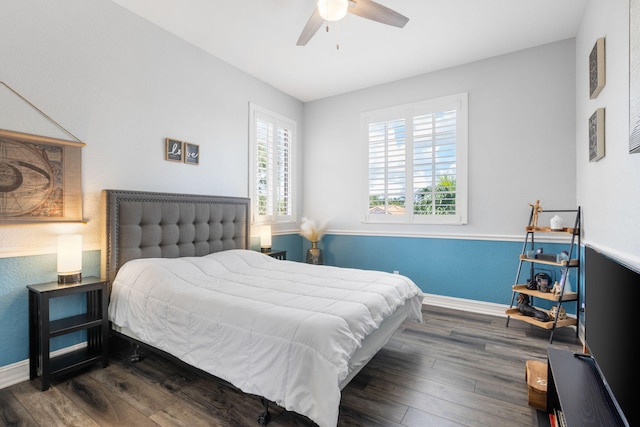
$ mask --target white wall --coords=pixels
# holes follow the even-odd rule
[[[521,238],[531,210],[528,204],[540,200],[544,209],[572,209],[576,208],[575,139],[575,80],[574,39],[563,41],[351,93],[305,104],[304,212],[308,216],[321,219],[331,218],[331,231],[348,233],[449,235],[458,237]],[[360,112],[448,95],[465,91],[469,92],[469,224],[464,226],[447,226],[363,224],[367,185],[367,146],[360,133]]]
[[[302,130],[302,103],[163,31],[108,0],[22,0],[0,2],[0,53],[0,80],[6,83],[86,144],[83,150],[83,182],[85,225],[0,225],[0,257],[53,252],[54,236],[63,232],[83,233],[85,249],[99,248],[100,214],[100,191],[106,188],[248,196],[248,131],[249,101],[295,119]],[[25,132],[45,128],[42,116],[24,114],[24,103],[6,91],[0,91],[0,128]],[[200,145],[200,166],[164,161],[164,137],[170,137]]]
[[[304,179],[302,213],[314,218],[332,218],[331,227],[334,232],[459,235],[521,237],[523,218],[529,211],[527,204],[539,198],[546,207],[582,205],[584,212],[584,240],[640,264],[640,228],[635,223],[640,201],[640,154],[628,155],[628,2],[590,1],[577,38],[314,102],[304,105],[133,15],[108,0],[0,1],[0,53],[0,78],[86,143],[83,153],[83,183],[86,225],[46,226],[0,226],[0,255],[38,252],[54,246],[54,234],[82,230],[86,247],[99,246],[99,195],[102,188],[112,188],[247,195],[248,105],[251,101],[297,120],[305,154],[302,170]],[[470,206],[469,225],[444,227],[396,227],[362,224],[361,195],[366,185],[366,147],[359,139],[359,114],[363,111],[459,92],[470,91]],[[607,85],[596,100],[588,100],[587,57],[597,37],[606,36]],[[595,164],[587,162],[587,119],[597,107],[606,107],[606,157]],[[200,144],[202,160],[198,167],[164,161],[163,138],[172,137]],[[0,93],[0,128],[12,127],[2,120],[13,107]]]
[[[584,209],[584,241],[629,263],[640,267],[640,228],[638,224],[640,207],[640,154],[629,155],[629,1],[590,0],[576,39],[576,128],[577,188],[577,199]],[[606,85],[597,98],[590,101],[588,93],[588,57],[598,37],[606,37]],[[596,163],[590,163],[588,159],[588,135],[587,120],[598,107],[605,107],[605,157]]]

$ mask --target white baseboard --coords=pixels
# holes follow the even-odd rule
[[[29,379],[29,360],[25,360],[23,361],[17,362],[6,366],[0,367],[0,389],[5,388],[18,383]]]
[[[21,382],[29,380],[29,360],[27,359],[16,363],[0,367],[0,389],[2,389]],[[51,352],[51,357],[57,356],[87,347],[86,342]]]
[[[505,305],[474,300],[443,296],[432,294],[425,294],[423,304],[436,306],[453,309],[495,316],[506,317],[506,313],[505,312],[509,307]]]

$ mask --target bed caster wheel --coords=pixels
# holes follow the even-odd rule
[[[139,345],[131,342],[132,352],[129,358],[129,359],[131,363],[136,363],[140,361]]]
[[[261,426],[265,426],[269,423],[270,419],[270,413],[268,412],[262,412],[258,417],[258,422]]]
[[[261,426],[265,426],[269,423],[270,419],[269,406],[269,401],[264,398],[260,398],[264,410],[260,413],[257,420],[258,422]]]

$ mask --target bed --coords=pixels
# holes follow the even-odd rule
[[[246,198],[114,190],[103,190],[103,205],[105,209],[103,274],[110,282],[109,317],[112,333],[172,356],[193,367],[227,381],[244,392],[262,397],[266,410],[257,418],[262,425],[269,421],[267,401],[306,416],[321,427],[337,425],[341,391],[386,342],[405,320],[420,321],[423,293],[409,278],[401,275],[375,271],[315,265],[275,259],[250,248],[250,201]]]

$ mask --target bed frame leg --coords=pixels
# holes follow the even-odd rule
[[[132,342],[131,345],[132,349],[132,353],[130,356],[130,361],[131,363],[135,363],[140,361],[139,346],[140,345]]]
[[[269,422],[270,421],[269,404],[268,400],[264,398],[261,398],[261,404],[262,402],[264,408],[263,412],[260,413],[258,417],[258,423],[262,426],[266,426]]]

